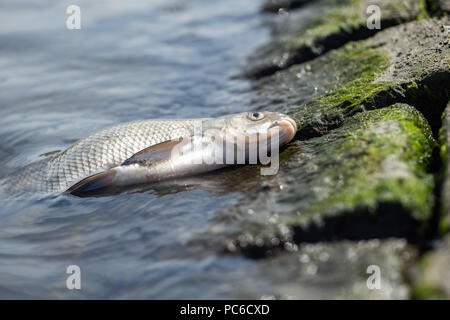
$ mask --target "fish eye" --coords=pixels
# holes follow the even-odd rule
[[[257,121],[262,119],[264,118],[264,114],[260,112],[250,112],[249,114],[248,112],[247,118],[253,121]]]

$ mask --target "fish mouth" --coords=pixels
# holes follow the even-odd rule
[[[270,129],[278,129],[280,142],[280,146],[281,145],[285,144],[291,141],[294,137],[297,131],[297,126],[295,120],[287,116],[283,115],[282,114],[283,117],[279,120],[275,121],[269,128]]]

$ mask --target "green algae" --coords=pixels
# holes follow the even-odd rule
[[[351,65],[353,72],[354,78],[346,83],[338,89],[316,99],[321,105],[354,107],[366,103],[378,92],[388,87],[387,83],[374,83],[372,82],[378,74],[387,69],[389,61],[387,57],[380,50],[368,49],[362,47],[362,42],[355,46],[351,44],[336,52],[336,58],[342,61],[343,65]]]
[[[315,25],[308,29],[299,37],[292,37],[290,41],[286,42],[289,46],[297,46],[303,44],[308,44],[313,46],[325,38],[330,36],[330,35],[344,32],[351,33],[360,28],[366,21],[366,17],[361,14],[361,10],[358,9],[359,0],[349,0],[345,1],[337,1],[336,4],[342,7],[329,11],[316,22]]]
[[[312,22],[308,28],[297,30],[260,49],[258,53],[253,57],[252,61],[257,61],[247,72],[247,76],[257,78],[269,75],[293,65],[311,60],[331,50],[341,47],[349,42],[368,38],[381,30],[391,26],[416,19],[419,10],[417,3],[413,1],[406,2],[402,0],[386,1],[376,3],[381,8],[381,28],[368,28],[367,23],[369,15],[366,11],[371,1],[361,0],[328,0],[321,3],[324,9],[324,14]]]
[[[341,48],[330,53],[329,59],[334,61],[335,65],[340,66],[346,71],[342,81],[343,85],[337,89],[330,92],[313,100],[291,112],[291,114],[296,121],[300,132],[306,127],[312,127],[326,123],[336,118],[341,118],[344,113],[364,105],[369,108],[375,104],[374,100],[378,93],[386,91],[391,87],[392,83],[374,83],[375,78],[387,69],[389,64],[389,57],[379,49],[365,46],[366,41],[350,43]]]
[[[299,216],[290,222],[295,223],[299,220],[308,220],[313,216],[323,217],[362,208],[372,213],[376,212],[377,206],[380,202],[397,203],[414,218],[419,221],[426,221],[432,215],[433,199],[433,177],[426,172],[429,159],[435,143],[428,125],[423,117],[415,108],[404,105],[397,105],[391,107],[360,113],[344,121],[341,127],[322,137],[311,139],[310,144],[314,148],[320,148],[325,143],[328,152],[318,156],[315,160],[317,166],[321,168],[321,174],[314,179],[313,185],[317,188],[321,188],[326,196],[304,208],[299,210]]]
[[[343,120],[341,126],[321,136],[292,144],[283,154],[279,174],[266,182],[249,200],[249,204],[240,203],[236,213],[231,214],[231,220],[239,226],[232,242],[234,247],[256,256],[290,242],[296,243],[322,241],[333,239],[359,239],[393,237],[412,238],[423,235],[433,214],[434,202],[434,176],[427,171],[432,152],[436,145],[427,121],[417,109],[405,104],[397,104],[378,109],[358,113]],[[247,215],[250,211],[258,214]]]
[[[443,289],[439,287],[439,283],[436,283],[436,274],[432,275],[437,271],[435,270],[431,270],[435,265],[436,261],[436,256],[442,254],[442,250],[445,250],[445,246],[444,249],[438,249],[437,251],[433,251],[429,252],[422,256],[418,262],[417,269],[417,276],[413,284],[411,298],[418,300],[448,300],[449,298]],[[442,272],[447,271],[444,265],[444,269],[440,270]]]
[[[369,3],[361,0],[337,0],[330,1],[330,5],[336,7],[328,11],[322,16],[309,28],[305,31],[299,32],[284,39],[283,46],[286,50],[306,46],[314,48],[324,45],[324,40],[328,41],[334,37],[338,36],[347,37],[353,37],[352,35],[367,33],[374,33],[378,30],[369,30],[367,27],[367,21],[368,15],[366,10]],[[382,20],[395,12],[400,12],[405,9],[405,5],[403,1],[388,1],[379,4],[384,15],[381,16]],[[403,19],[399,18],[395,24],[401,23]],[[423,11],[420,11],[419,15],[423,16]]]
[[[360,24],[362,20],[361,15],[357,9],[357,6],[361,0],[333,0],[329,2],[331,6],[336,8],[326,11],[326,13],[315,21],[312,26],[305,31],[301,31],[284,38],[283,44],[285,45],[285,48],[294,48],[309,43],[313,43],[318,40],[318,38],[324,37],[342,30],[348,30],[352,26]]]
[[[327,217],[363,211],[375,214],[380,214],[380,203],[388,204],[406,213],[425,227],[432,217],[435,199],[434,190],[439,177],[429,172],[433,151],[438,145],[434,139],[432,130],[436,133],[441,124],[438,118],[442,111],[442,102],[449,99],[449,88],[441,89],[443,81],[437,75],[436,80],[426,80],[436,58],[432,56],[426,58],[409,70],[407,75],[411,80],[379,81],[393,64],[383,43],[373,46],[373,41],[366,40],[348,44],[328,54],[330,60],[338,61],[337,65],[349,70],[340,87],[314,99],[290,112],[298,125],[300,139],[306,139],[307,146],[315,154],[319,154],[314,161],[314,165],[320,169],[320,174],[311,181],[310,186],[320,191],[320,197],[306,204],[304,200],[297,208],[297,216],[288,218],[290,225],[308,222],[312,219],[322,220]],[[397,102],[410,103],[409,107],[383,109]],[[441,222],[441,230],[446,229],[448,225]],[[390,167],[389,162],[392,162],[400,168]],[[381,174],[386,167],[390,168],[385,175]],[[442,62],[449,58],[444,55]],[[337,159],[329,159],[331,154]]]
[[[419,282],[413,286],[412,291],[411,298],[415,300],[446,300],[449,299],[445,297],[445,293],[441,290],[433,285],[427,284],[423,282]],[[420,268],[426,268],[426,266],[424,266],[430,263],[420,263]],[[422,260],[424,259],[423,257]]]
[[[442,101],[448,101],[447,73],[441,63],[446,62],[447,57],[435,37],[416,37],[408,35],[406,26],[383,31],[389,41],[381,36],[372,39],[349,43],[309,63],[314,71],[317,64],[332,71],[329,76],[338,81],[327,87],[328,92],[292,109],[289,113],[297,122],[299,141],[289,147],[282,161],[280,174],[249,200],[250,205],[242,206],[238,211],[247,212],[246,207],[259,214],[245,219],[239,228],[243,234],[253,236],[252,240],[238,238],[237,247],[273,247],[270,241],[275,238],[282,242],[309,242],[339,239],[356,239],[394,237],[417,239],[424,236],[428,227],[434,227],[437,183],[432,161],[434,152],[438,146],[432,135],[440,128],[439,117],[442,112]],[[423,50],[411,50],[413,41],[421,42],[423,48],[436,46],[435,55]],[[429,24],[428,20],[409,24],[420,26],[419,32]],[[284,72],[295,72],[299,70],[293,67],[286,71],[280,71],[278,80]],[[435,22],[432,28],[439,30]],[[416,60],[414,54],[421,54]]]
[[[418,2],[419,9],[419,13],[417,17],[417,20],[420,20],[430,18],[430,14],[427,10],[427,0],[417,0]]]
[[[450,99],[450,90],[444,81],[433,81],[436,83],[428,83],[421,81],[428,77],[429,72],[436,63],[436,56],[430,55],[412,68],[409,69],[407,76],[411,81],[398,80],[400,81],[389,80],[379,81],[380,77],[388,70],[392,63],[385,48],[381,45],[377,46],[370,45],[370,40],[352,42],[328,54],[328,59],[335,61],[332,65],[336,68],[341,68],[346,70],[342,78],[340,87],[312,100],[292,111],[291,115],[296,119],[300,134],[308,138],[322,134],[327,131],[328,126],[332,129],[340,124],[344,118],[352,115],[358,112],[383,107],[398,102],[405,102],[416,107],[422,111],[436,134],[440,124],[438,118],[441,112],[441,105]],[[450,56],[444,54],[440,61],[450,67]],[[315,129],[319,134],[311,134]],[[437,107],[429,108],[433,105]]]
[[[444,293],[435,287],[423,284],[421,284],[414,287],[413,288],[412,296],[411,298],[415,300],[447,300]]]

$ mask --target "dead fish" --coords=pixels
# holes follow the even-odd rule
[[[229,148],[225,149],[225,144],[237,150],[244,145],[246,150],[239,150],[248,156],[250,147],[267,144],[268,149],[274,137],[280,146],[289,142],[295,135],[297,128],[294,120],[284,114],[269,112],[252,112],[229,115],[215,118],[187,119],[167,119],[141,120],[124,123],[107,128],[79,140],[65,150],[38,162],[30,164],[7,177],[0,183],[7,192],[32,192],[49,194],[64,191],[76,194],[85,193],[102,188],[150,183],[173,178],[207,172],[238,162],[239,151],[235,154],[231,161],[217,161],[220,154],[225,158]]]

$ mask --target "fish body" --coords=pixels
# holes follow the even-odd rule
[[[249,144],[256,143],[259,135],[275,131],[281,133],[279,143],[283,144],[292,139],[296,131],[295,122],[287,116],[276,113],[260,113],[254,112],[231,115],[217,118],[140,120],[121,124],[104,129],[79,140],[65,150],[40,161],[31,164],[6,177],[1,183],[3,189],[11,193],[17,192],[50,193],[68,191],[74,193],[87,192],[99,188],[147,183],[214,170],[229,164],[214,162],[213,155],[222,153],[223,144],[218,143],[217,136],[224,141],[246,139]],[[215,132],[215,136],[205,135],[205,131]],[[263,115],[261,119],[257,119],[251,115]]]

